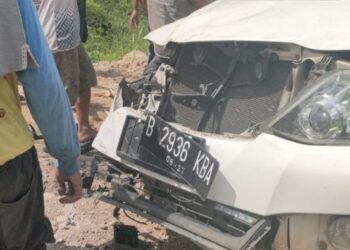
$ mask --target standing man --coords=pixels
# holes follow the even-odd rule
[[[148,8],[148,15],[150,30],[153,31],[165,25],[173,22],[179,19],[186,17],[194,11],[214,1],[215,0],[147,0]],[[166,48],[161,46],[155,45],[155,54],[163,58],[169,58],[171,54]]]
[[[148,17],[148,22],[149,30],[152,31],[163,26],[179,19],[188,15],[195,10],[194,6],[192,4],[192,0],[132,0],[132,11],[129,20],[129,25],[131,28],[135,28],[139,25],[140,9],[141,4],[143,8]],[[149,51],[148,65],[144,74],[148,74],[155,71],[159,67],[163,60],[161,58],[165,57],[166,58],[170,56],[166,51],[164,47],[157,46],[150,42]]]
[[[139,19],[140,15],[139,13],[140,7],[139,8],[140,3],[146,16],[147,14],[147,0],[132,0],[132,11],[129,20],[129,26],[134,29],[139,25]],[[154,57],[155,56],[153,43],[149,42],[148,51],[148,63],[150,63]],[[149,25],[148,28],[149,29],[150,29]]]
[[[70,106],[60,78],[46,40],[42,32],[32,1],[24,0],[15,0],[11,1],[0,1],[0,250],[46,250],[45,241],[50,237],[46,234],[49,232],[44,213],[43,186],[41,172],[33,142],[33,138],[21,113],[17,83],[17,79],[22,82],[28,104],[32,114],[43,134],[49,152],[58,160],[57,179],[60,185],[59,194],[63,196],[59,201],[63,203],[71,203],[80,199],[82,195],[81,179],[79,171],[79,143]]]
[[[75,110],[78,123],[79,135],[79,139],[82,147],[90,146],[97,133],[91,126],[89,120],[89,112],[91,97],[91,87],[96,86],[97,82],[96,74],[90,59],[81,41],[80,34],[80,20],[78,6],[76,0],[34,0],[38,10],[39,18],[50,47],[55,59],[58,70],[62,79],[71,103]]]
[[[194,11],[201,8],[210,3],[214,2],[216,0],[145,0],[141,1],[146,5],[148,20],[150,31],[153,31],[167,24],[169,24],[179,19],[186,17]],[[153,44],[152,47],[153,55],[143,74],[145,76],[152,73],[156,71],[161,64],[166,62],[171,56],[173,51],[166,47]],[[133,6],[132,12],[129,21],[130,26],[134,27],[138,25],[139,17],[139,2],[142,0],[132,0]]]
[[[132,0],[132,11],[129,19],[129,23],[130,27],[135,28],[138,26],[139,22],[140,13],[139,10],[140,10],[139,5],[141,4],[145,13],[147,14],[147,1],[145,0]]]

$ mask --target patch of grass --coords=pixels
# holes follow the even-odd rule
[[[148,33],[146,18],[142,16],[138,28],[134,30],[130,29],[128,22],[131,9],[131,0],[87,0],[87,11],[89,31],[89,37],[86,46],[91,57],[94,62],[104,60],[113,60],[118,59],[133,50],[141,50],[146,52],[148,44],[143,38]]]

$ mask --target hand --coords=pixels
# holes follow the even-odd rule
[[[138,10],[133,10],[129,19],[129,23],[130,27],[135,28],[138,26],[139,22],[139,14]]]
[[[69,175],[64,174],[62,171],[57,169],[56,172],[56,178],[58,182],[59,186],[58,192],[60,196],[64,196],[58,200],[63,204],[73,203],[81,199],[82,195],[82,181],[80,173]]]

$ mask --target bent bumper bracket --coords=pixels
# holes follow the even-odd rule
[[[268,233],[271,228],[271,222],[267,219],[263,219],[258,222],[251,228],[247,232],[244,236],[238,237],[225,233],[211,226],[179,213],[170,212],[165,209],[160,207],[148,200],[134,193],[123,189],[113,191],[112,197],[104,196],[100,198],[103,201],[126,209],[150,220],[156,223],[160,224],[173,231],[211,249],[250,250]]]

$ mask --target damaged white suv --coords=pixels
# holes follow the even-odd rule
[[[177,44],[176,53],[169,64],[163,64],[154,75],[144,82],[141,89],[129,101],[121,88],[123,107],[116,108],[103,124],[93,146],[113,163],[112,191],[107,199],[120,206],[159,223],[209,249],[350,250],[350,19],[350,2],[345,0],[305,1],[290,1],[220,0],[176,22],[151,33],[147,38],[160,45]]]

